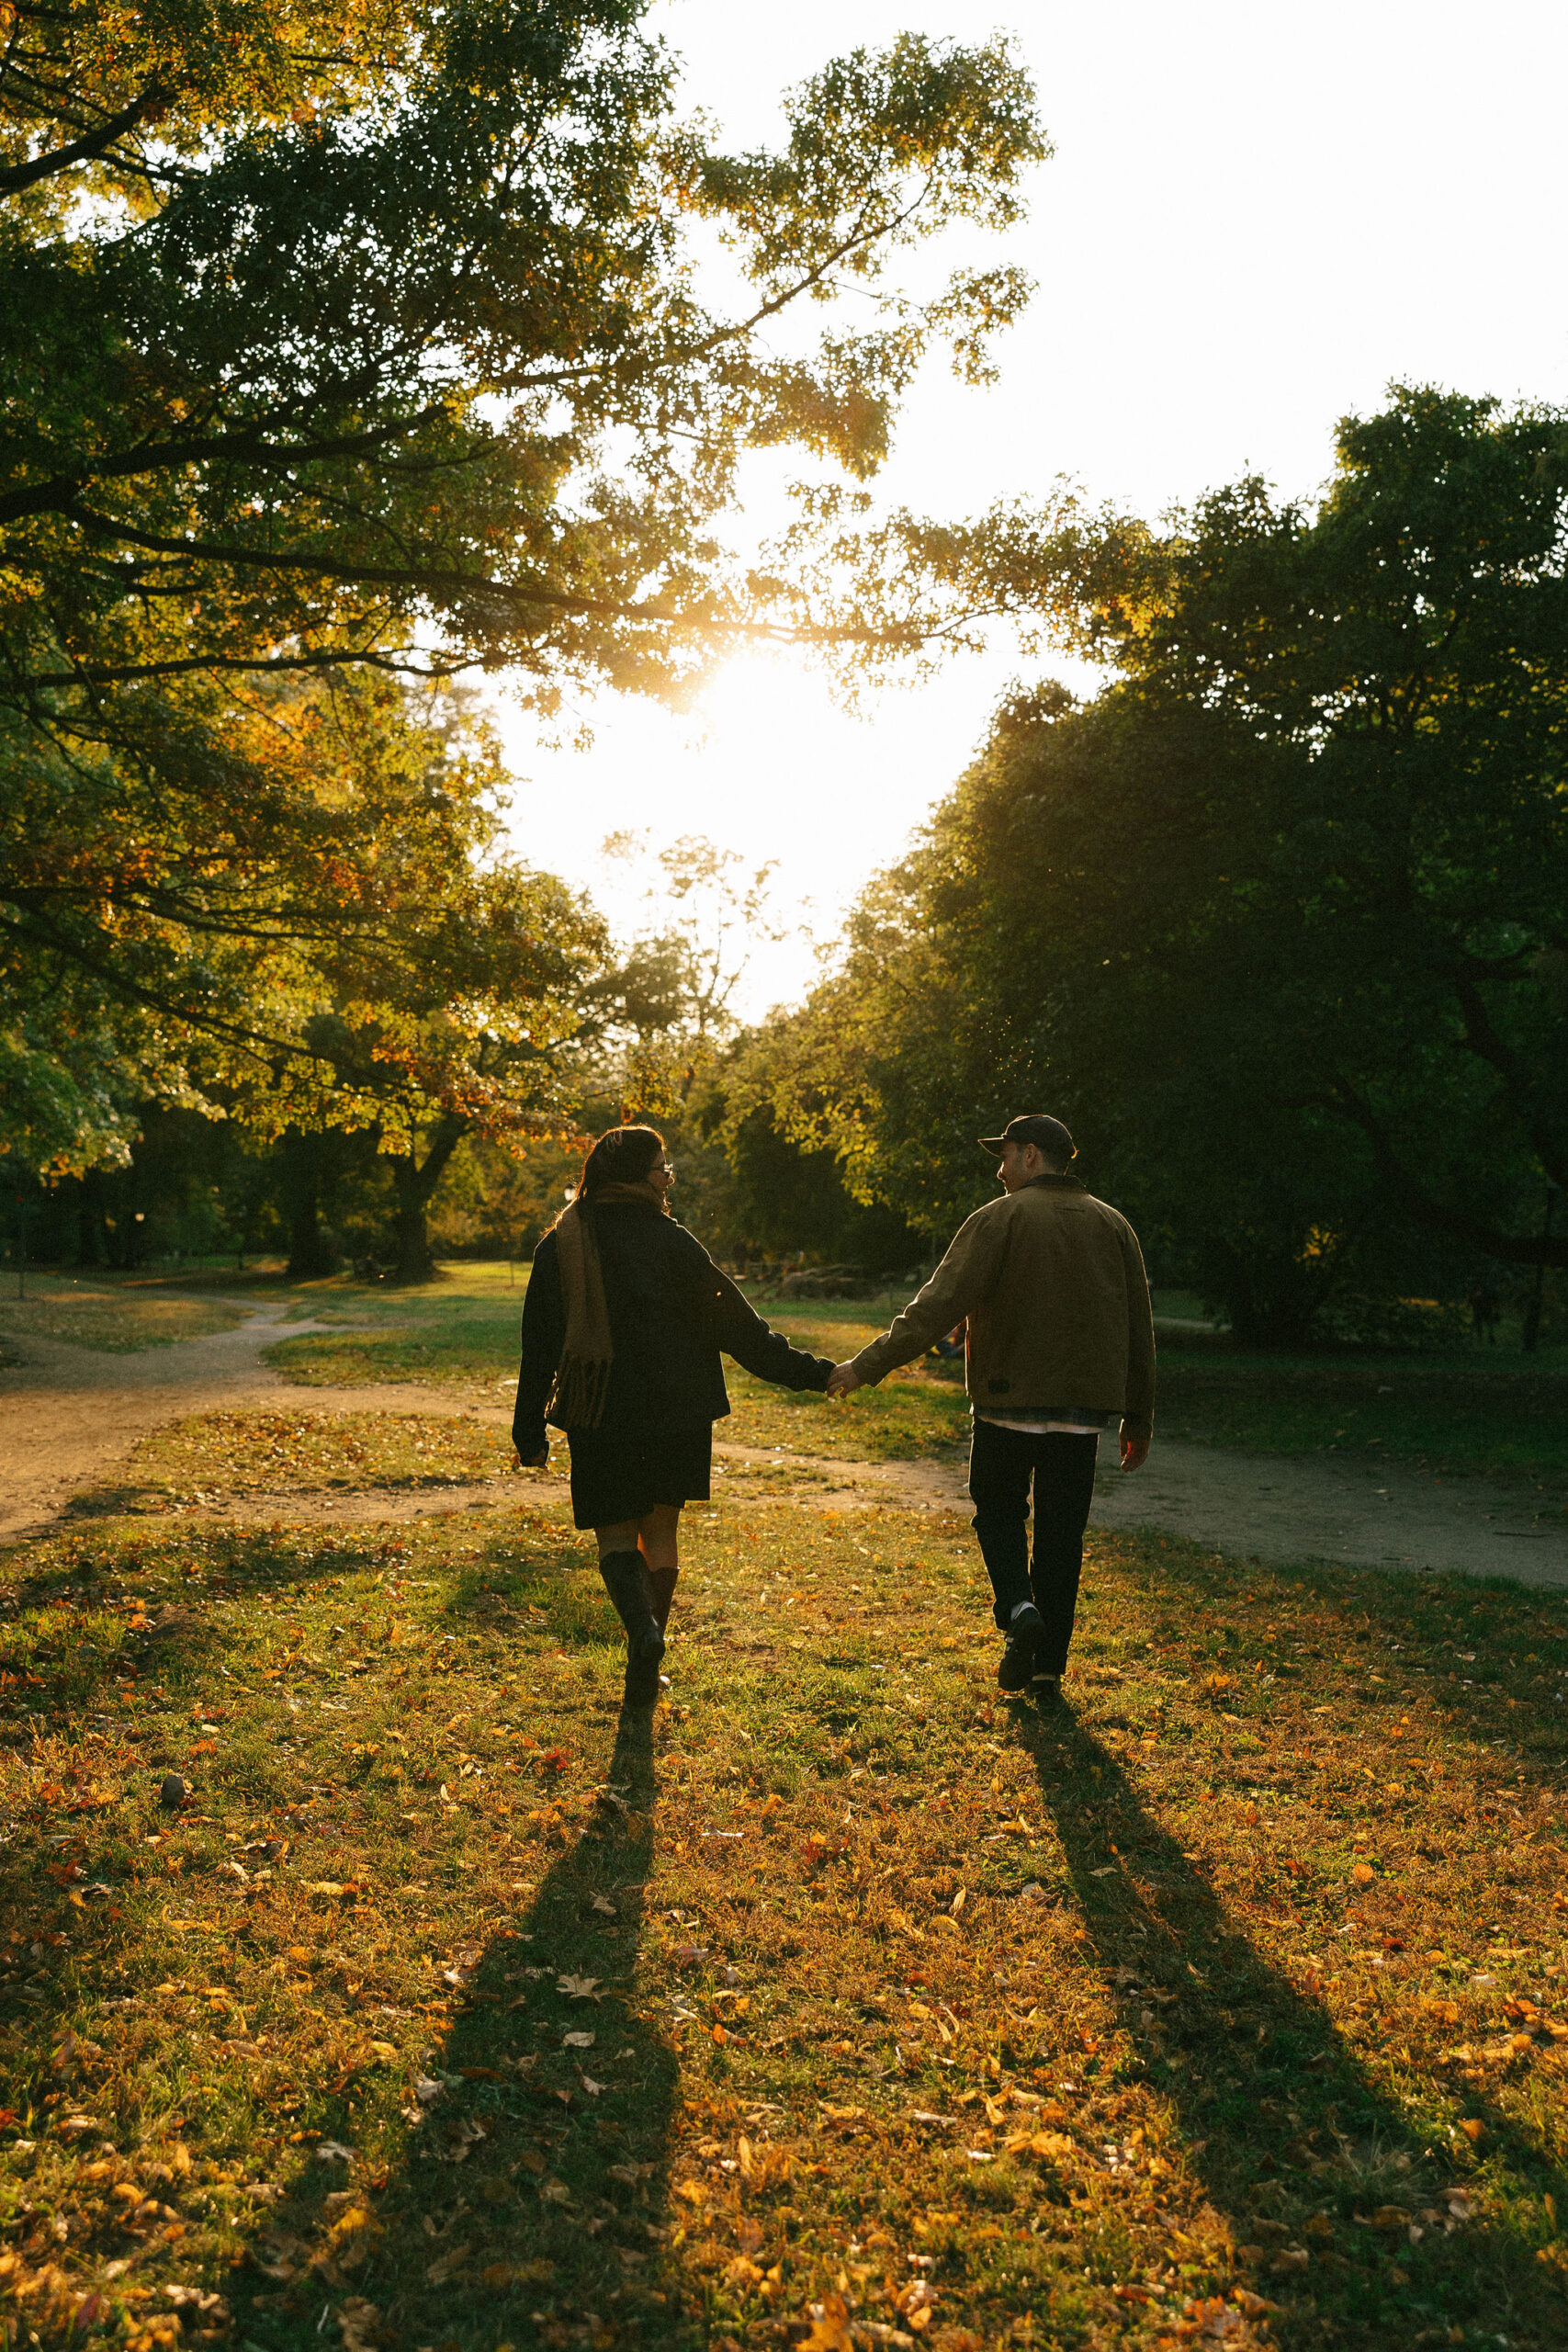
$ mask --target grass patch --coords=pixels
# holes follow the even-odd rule
[[[470,1396],[481,1395],[488,1404],[502,1401],[500,1391],[514,1389],[518,1347],[516,1322],[490,1325],[465,1320],[457,1329],[443,1329],[434,1317],[429,1323],[378,1332],[316,1332],[281,1340],[265,1351],[265,1360],[290,1382],[302,1386],[369,1385],[414,1382]]]
[[[837,1459],[882,1461],[929,1457],[968,1440],[969,1416],[959,1359],[956,1369],[920,1362],[901,1369],[878,1386],[857,1391],[847,1400],[829,1400],[810,1392],[795,1392],[761,1382],[727,1362],[725,1368],[733,1410],[716,1432],[730,1442]],[[886,1327],[842,1317],[825,1320],[818,1310],[795,1312],[784,1306],[767,1308],[768,1318],[797,1346],[843,1362]]]
[[[74,1532],[12,1555],[4,1658],[0,2185],[6,2282],[43,2345],[107,2326],[143,2352],[194,2337],[260,2348],[673,2346],[923,2342],[958,2352],[998,2344],[1483,2345],[1553,2352],[1567,2269],[1562,1767],[1568,1602],[1508,1588],[1235,1567],[1177,1541],[1094,1538],[1068,1706],[1052,1716],[999,1698],[974,1550],[957,1518],[721,1502],[693,1515],[669,1702],[653,1724],[619,1721],[617,1633],[580,1537],[534,1497],[519,1508],[394,1532],[236,1529],[200,1520]],[[191,1785],[184,1810],[158,1801],[170,1770]]]
[[[17,1342],[35,1338],[104,1352],[125,1353],[165,1346],[235,1328],[243,1318],[243,1310],[224,1301],[158,1295],[100,1283],[90,1277],[78,1281],[29,1274],[28,1297],[0,1299],[0,1338],[9,1344],[9,1360],[18,1361]]]
[[[1207,1346],[1201,1350],[1162,1348],[1159,1365],[1158,1433],[1290,1453],[1335,1451],[1410,1460],[1440,1469],[1522,1475],[1558,1483],[1568,1480],[1568,1362],[1557,1349],[1531,1358],[1478,1351],[1455,1358],[1393,1356],[1362,1359],[1230,1355]]]
[[[196,1506],[263,1493],[368,1487],[403,1489],[459,1484],[515,1475],[518,1463],[507,1433],[456,1416],[357,1413],[338,1415],[251,1410],[206,1413],[174,1422],[137,1442],[121,1477],[79,1499],[77,1510],[152,1510]]]
[[[723,1442],[852,1461],[924,1458],[967,1438],[968,1419],[961,1375],[922,1364],[908,1367],[875,1389],[859,1392],[849,1406],[760,1382],[726,1360],[725,1371],[733,1409],[716,1432]],[[420,1382],[491,1404],[507,1402],[515,1385],[519,1309],[500,1317],[491,1294],[449,1301],[426,1290],[420,1318],[388,1329],[315,1332],[282,1340],[266,1351],[266,1359],[288,1379],[303,1386]],[[886,1328],[864,1320],[864,1307],[837,1311],[814,1302],[808,1308],[766,1304],[761,1311],[796,1345],[842,1360]]]

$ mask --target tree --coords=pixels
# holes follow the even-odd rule
[[[917,1200],[956,1213],[981,1191],[974,1114],[1046,1106],[1081,1123],[1098,1176],[1172,1238],[1249,1334],[1299,1340],[1337,1284],[1393,1276],[1437,1244],[1519,1265],[1568,1263],[1568,1240],[1540,1233],[1542,1186],[1568,1181],[1568,592],[1562,558],[1568,419],[1408,390],[1382,415],[1341,427],[1338,473],[1314,510],[1277,503],[1256,481],[1214,494],[1162,537],[1122,523],[1033,537],[1035,612],[1070,618],[1077,645],[1118,664],[1122,678],[1081,711],[1059,688],[1014,699],[917,854],[866,898],[851,929],[842,972],[815,1000],[782,1049],[776,1095],[793,1134],[834,1145],[860,1188],[912,1212]],[[1021,547],[981,534],[942,561],[974,568],[963,593],[973,607],[985,566],[1000,603],[1027,593]]]
[[[297,1118],[342,1087],[305,1040],[319,1002],[289,965],[338,963],[327,1000],[368,1005],[392,907],[406,933],[450,881],[449,933],[467,923],[436,795],[422,809],[412,775],[383,794],[347,739],[388,729],[398,680],[504,667],[547,711],[573,680],[677,693],[714,649],[773,627],[779,584],[736,571],[715,533],[745,451],[789,445],[861,477],[880,460],[900,390],[937,341],[971,374],[1028,290],[1015,272],[962,273],[931,300],[906,300],[893,271],[904,249],[959,220],[996,226],[1017,217],[1022,173],[1045,152],[1026,81],[1003,47],[939,47],[912,38],[835,62],[792,96],[782,153],[728,155],[673,107],[674,60],[643,28],[641,0],[374,0],[346,16],[307,0],[161,0],[152,8],[16,0],[0,39],[0,404],[7,457],[0,501],[0,1074],[21,1114],[6,1141],[38,1163],[71,1167],[125,1151],[139,1099],[191,1100],[193,1053],[249,1085],[246,1059],[267,1064]],[[694,238],[727,244],[745,298],[723,314],[699,299]],[[785,348],[778,322],[791,310],[827,323]],[[468,1082],[454,1063],[435,1091],[445,1102]],[[847,288],[859,306],[849,327],[831,307]]]
[[[551,702],[565,676],[668,684],[689,667],[693,647],[747,627],[763,585],[733,576],[712,533],[743,450],[793,444],[863,475],[883,456],[897,398],[933,341],[947,339],[970,372],[1028,290],[1014,272],[963,273],[931,300],[910,301],[888,277],[897,252],[960,220],[1000,226],[1017,216],[1021,173],[1045,152],[1026,81],[1003,47],[934,46],[914,37],[837,62],[792,96],[783,153],[728,155],[673,110],[675,60],[642,28],[640,0],[406,0],[344,19],[339,10],[180,0],[149,12],[18,0],[0,66],[0,141],[9,264],[0,321],[11,458],[0,512],[8,587],[6,698],[45,732],[141,741],[177,681],[269,667],[508,665]],[[730,316],[703,307],[692,258],[694,229],[727,243],[750,296]],[[827,303],[852,286],[865,321],[786,353],[775,342],[781,312]]]
[[[102,1127],[153,1094],[214,1102],[264,1134],[316,1126],[376,1127],[385,1148],[405,1153],[419,1124],[448,1114],[500,1130],[537,1113],[550,1096],[552,1055],[576,1024],[574,990],[604,949],[603,926],[566,887],[496,854],[504,776],[493,741],[444,695],[415,695],[393,679],[339,677],[227,684],[205,730],[151,772],[123,756],[80,762],[29,756],[13,737],[9,788],[0,798],[6,874],[0,896],[0,984],[25,1018],[35,1060],[75,1074],[98,1035],[113,1042],[96,1086],[108,1103],[96,1134],[86,1117],[20,1120],[8,1139],[22,1156],[66,1169],[102,1156]]]

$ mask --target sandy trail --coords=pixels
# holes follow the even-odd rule
[[[1145,1471],[1122,1477],[1110,1439],[1103,1442],[1091,1524],[1175,1532],[1223,1552],[1275,1563],[1320,1559],[1355,1567],[1462,1573],[1568,1589],[1568,1519],[1559,1505],[1478,1479],[1444,1479],[1402,1465],[1255,1453],[1179,1441],[1157,1442]],[[106,1479],[151,1430],[192,1413],[252,1407],[310,1412],[375,1411],[462,1417],[502,1428],[510,1424],[509,1403],[476,1406],[459,1394],[412,1383],[310,1388],[289,1383],[260,1359],[275,1340],[323,1327],[286,1319],[283,1305],[238,1302],[247,1317],[237,1329],[124,1356],[28,1339],[25,1362],[0,1374],[0,1543],[47,1532],[82,1488]],[[968,1510],[962,1458],[874,1464],[728,1443],[717,1435],[715,1470],[739,1492],[783,1495],[812,1509],[850,1510],[882,1504]],[[565,1445],[554,1445],[549,1470],[431,1489],[290,1489],[251,1495],[217,1507],[214,1514],[238,1522],[397,1523],[432,1515],[513,1508],[565,1490]]]
[[[263,1407],[329,1411],[370,1410],[460,1414],[471,1410],[461,1399],[412,1384],[310,1390],[288,1382],[260,1358],[280,1338],[327,1328],[310,1321],[286,1321],[284,1306],[234,1301],[247,1314],[245,1323],[231,1330],[129,1354],[106,1353],[30,1337],[19,1342],[26,1360],[0,1372],[0,1542],[46,1530],[81,1487],[100,1481],[123,1464],[141,1437],[171,1421],[203,1411]]]

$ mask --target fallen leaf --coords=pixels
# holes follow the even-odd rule
[[[372,2302],[352,2298],[342,2305],[337,2315],[344,2352],[376,2352],[381,2312]]]
[[[562,2036],[562,2047],[587,2049],[595,2045],[596,2034],[591,2030],[583,2031],[570,2031]]]
[[[798,2344],[797,2352],[854,2352],[847,2307],[841,2296],[831,2294],[819,2304],[807,2306],[813,2324],[810,2333]]]
[[[1354,1865],[1351,1874],[1352,1880],[1356,1884],[1364,1886],[1371,1883],[1375,1875],[1373,1868],[1363,1860]]]
[[[426,2284],[434,2285],[443,2284],[463,2267],[471,2249],[468,2245],[465,2244],[450,2250],[429,2266],[425,2274]]]
[[[595,1913],[614,1918],[618,1917],[617,1907],[602,1894],[597,1894],[593,1896],[592,1907]]]
[[[556,1990],[574,1999],[592,1999],[601,2002],[604,1996],[597,1989],[602,1982],[596,1977],[570,1973],[558,1976]]]

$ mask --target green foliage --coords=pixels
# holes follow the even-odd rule
[[[162,0],[151,8],[18,0],[0,51],[0,425],[7,449],[0,520],[0,1051],[7,1113],[0,1149],[61,1170],[125,1155],[139,1098],[222,1100],[267,1126],[372,1126],[400,1157],[442,1120],[499,1130],[547,1109],[547,1060],[576,1018],[558,993],[594,933],[559,888],[496,862],[482,806],[501,783],[492,748],[446,708],[405,702],[398,681],[504,666],[547,711],[574,680],[677,693],[713,648],[773,626],[770,585],[735,577],[714,533],[745,450],[790,445],[858,477],[878,463],[899,392],[936,343],[971,371],[1028,290],[1015,276],[961,276],[927,301],[905,300],[893,271],[902,248],[959,221],[994,228],[1017,217],[1022,172],[1045,151],[1027,83],[1003,44],[939,47],[913,38],[841,60],[792,95],[781,153],[728,156],[673,110],[675,63],[632,0],[371,0],[345,14],[302,0]],[[722,315],[697,298],[693,238],[730,247],[739,308]],[[850,287],[858,313],[781,349],[776,322],[792,304],[813,315]],[[423,1174],[398,1212],[417,1256]]]
[[[883,456],[895,401],[933,342],[951,341],[966,365],[1028,290],[1013,277],[960,277],[928,302],[907,301],[888,273],[898,250],[961,220],[996,228],[1018,217],[1021,173],[1044,152],[1027,81],[1002,44],[965,49],[904,36],[886,54],[854,51],[790,95],[782,152],[730,156],[673,112],[675,59],[644,30],[637,0],[460,0],[457,7],[386,6],[353,20],[305,6],[49,11],[23,0],[0,74],[10,254],[0,334],[13,453],[5,526],[12,696],[44,724],[144,723],[182,677],[267,666],[479,660],[525,672],[548,703],[569,672],[645,687],[679,679],[694,641],[745,622],[751,592],[728,575],[711,530],[743,449],[792,443],[862,474]],[[856,323],[782,356],[766,330],[795,301],[826,302],[849,284],[867,299]],[[702,306],[690,263],[695,224],[730,246],[747,296],[732,316]]]
[[[1568,1122],[1559,1076],[1568,1051],[1568,588],[1562,561],[1568,418],[1404,390],[1384,414],[1341,428],[1339,470],[1315,511],[1275,504],[1257,481],[1213,494],[1159,542],[1122,526],[1013,537],[1010,596],[1072,617],[1077,641],[1122,674],[1085,709],[1056,688],[1012,701],[915,854],[867,893],[851,926],[841,971],[778,1038],[762,1086],[793,1136],[834,1148],[858,1191],[922,1217],[960,1216],[989,1188],[973,1136],[1019,1108],[1051,1108],[1079,1132],[1086,1173],[1176,1251],[1243,1335],[1299,1340],[1335,1295],[1467,1282],[1481,1251],[1517,1264],[1568,1262],[1568,1238],[1540,1238],[1543,1182],[1568,1182]],[[1003,593],[998,539],[978,532],[948,563],[991,564],[991,594]]]
[[[267,1134],[292,1125],[376,1127],[391,1148],[404,1150],[419,1120],[446,1113],[503,1128],[548,1094],[541,1071],[576,1021],[570,1000],[582,965],[600,952],[600,926],[561,885],[494,855],[501,775],[493,742],[446,698],[422,700],[375,676],[218,689],[157,741],[75,759],[0,716],[0,981],[26,1082],[10,1094],[0,1143],[34,1163],[74,1170],[123,1146],[130,1107],[147,1096],[215,1102]]]

